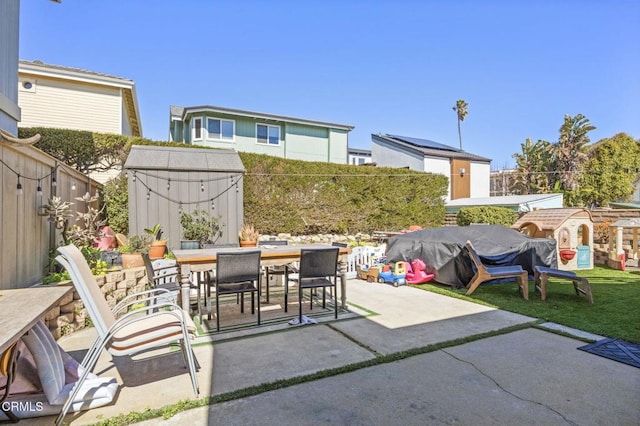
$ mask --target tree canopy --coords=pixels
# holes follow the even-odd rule
[[[584,115],[579,114],[574,117],[565,115],[559,138],[556,143],[539,140],[534,144],[529,137],[521,146],[521,152],[513,154],[517,169],[510,187],[514,194],[528,194],[558,192],[564,192],[566,205],[606,206],[613,201],[628,201],[633,193],[636,185],[640,180],[640,141],[636,141],[630,136],[624,133],[617,134],[611,138],[603,139],[589,146],[589,132],[596,129]]]
[[[640,144],[630,136],[624,133],[619,133],[611,138],[601,140],[589,147],[587,154],[588,158],[584,169],[589,171],[581,175],[579,181],[579,196],[582,202],[586,205],[606,206],[613,201],[628,201],[634,192],[634,184],[640,180]]]

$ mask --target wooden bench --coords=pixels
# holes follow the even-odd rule
[[[520,290],[524,299],[528,301],[528,273],[520,265],[500,266],[487,266],[483,264],[478,254],[470,241],[466,241],[465,247],[472,261],[476,267],[476,273],[467,286],[467,290],[466,295],[471,295],[481,283],[489,280],[505,278],[517,278]]]
[[[547,282],[549,277],[564,279],[572,281],[575,291],[578,296],[581,293],[585,295],[589,304],[593,304],[593,299],[588,280],[585,278],[577,276],[575,272],[562,270],[536,265],[534,268],[534,278],[536,291],[539,291],[541,295],[541,300],[546,300],[547,290]]]

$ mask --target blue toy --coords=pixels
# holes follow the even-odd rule
[[[392,272],[391,267],[385,267],[382,272],[379,272],[378,277],[378,283],[392,283],[396,287],[407,284],[406,279],[406,267],[405,262],[396,262]]]

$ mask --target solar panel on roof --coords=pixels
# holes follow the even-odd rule
[[[434,141],[423,139],[403,136],[393,135],[388,135],[389,137],[403,141],[404,141],[413,145],[428,148],[457,152],[461,152],[459,149],[446,145]]]

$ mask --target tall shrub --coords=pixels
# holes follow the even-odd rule
[[[129,217],[128,210],[128,184],[126,175],[122,174],[106,183],[104,187],[104,200],[106,207],[106,211],[107,223],[114,231],[119,233],[128,234],[129,225],[128,222]]]
[[[247,172],[244,178],[244,199],[245,221],[254,224],[261,233],[289,232],[293,234],[369,232],[375,230],[399,230],[415,224],[425,227],[440,226],[444,220],[444,197],[447,191],[448,180],[445,176],[402,169],[354,166],[337,164],[291,160],[251,153],[239,153]]]

